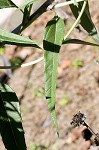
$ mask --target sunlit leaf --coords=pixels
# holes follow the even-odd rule
[[[0,133],[2,137],[3,142],[7,150],[26,150],[25,138],[24,137],[24,131],[22,125],[22,121],[20,111],[19,103],[16,95],[12,89],[7,85],[3,84],[0,84]]]
[[[13,45],[24,46],[25,47],[26,46],[39,48],[39,45],[38,47],[37,42],[30,39],[24,36],[19,35],[5,31],[5,30],[0,29],[0,45],[2,46],[4,44],[9,44]]]
[[[0,9],[6,8],[15,7],[17,8],[17,6],[10,0],[0,0]]]
[[[90,11],[89,10],[89,6],[87,2],[87,5],[83,14],[80,21],[81,26],[88,32],[90,36],[92,36],[98,43],[99,41],[99,33],[98,33],[96,28],[91,18]],[[72,4],[71,6],[70,4],[70,7],[76,19],[78,17],[79,13],[80,12],[83,5],[83,2],[79,2],[78,5],[79,3],[78,7]],[[66,0],[68,1],[70,0]]]
[[[56,86],[57,74],[58,58],[59,52],[62,42],[64,35],[64,24],[63,20],[56,16],[57,17],[54,17],[51,21],[50,20],[47,24],[45,31],[44,39],[43,43],[44,49],[45,72],[44,71],[45,79],[45,94],[48,106],[49,111],[50,111],[53,122],[56,128],[57,134],[58,132],[58,126],[56,116],[55,106],[56,92]]]

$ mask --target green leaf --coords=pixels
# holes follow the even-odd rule
[[[79,60],[73,60],[71,64],[72,66],[77,68],[82,67],[83,67],[83,61]]]
[[[17,6],[10,0],[0,0],[0,9],[12,7],[16,7],[17,9]]]
[[[20,11],[23,7],[24,8],[23,17],[22,23],[21,26],[21,30],[20,31],[23,29],[28,22],[29,20],[32,7],[33,3],[37,1],[38,0],[25,0],[25,2],[19,7]]]
[[[64,40],[63,43],[64,44],[79,44],[88,45],[95,46],[99,46],[99,44],[93,43],[88,42],[77,39],[72,39],[68,38]]]
[[[18,8],[22,8],[28,6],[26,5],[30,5],[39,0],[25,0],[25,2]]]
[[[23,27],[24,28],[27,23],[28,23],[31,11],[32,7],[32,4],[29,4],[25,6],[24,11],[23,18],[21,26],[21,31]]]
[[[56,129],[56,130],[58,134],[58,127],[55,108],[56,91],[56,85],[57,75],[58,59],[59,52],[62,42],[64,35],[64,21],[58,17],[56,15],[52,20],[47,23],[45,30],[44,41],[43,40],[44,54],[44,63],[45,71],[44,69],[45,83],[45,94],[49,111],[50,111],[52,119]]]
[[[0,131],[2,138],[2,139],[7,150],[26,150],[26,147],[24,135],[24,131],[22,125],[22,121],[20,111],[19,103],[17,97],[15,93],[8,85],[4,84],[1,84],[0,82]]]
[[[90,36],[92,36],[98,43],[99,41],[99,33],[98,33],[96,28],[93,22],[92,21],[89,9],[89,6],[87,2],[87,5],[83,14],[80,21],[81,26],[88,32]],[[80,2],[77,4],[79,4],[77,8],[76,6],[72,4],[71,6],[70,4],[70,7],[76,19],[77,19],[78,16],[80,11],[81,11],[81,10],[83,3],[84,2]],[[68,1],[70,0],[66,0]]]
[[[64,94],[62,98],[59,102],[59,103],[62,107],[66,106],[69,102],[69,98],[68,95],[65,94],[65,96]]]
[[[4,44],[8,44],[22,46],[26,47],[24,46],[33,47],[40,48],[37,44],[37,42],[32,40],[27,37],[23,36],[8,32],[4,30],[0,29],[0,45],[2,46]]]

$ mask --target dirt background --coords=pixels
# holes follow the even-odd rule
[[[93,129],[95,133],[99,133],[99,109],[98,111],[99,105],[99,66],[96,62],[99,58],[99,48],[87,46],[72,44],[62,46],[60,53],[59,60],[58,75],[56,95],[56,109],[59,128],[60,137],[58,138],[55,131],[51,121],[50,115],[47,108],[46,101],[44,95],[44,72],[43,61],[40,62],[32,66],[26,67],[24,68],[14,69],[11,76],[7,81],[7,82],[16,93],[19,98],[22,116],[24,131],[25,129],[25,136],[28,150],[45,150],[43,149],[52,150],[99,150],[99,148],[94,145],[92,141],[83,139],[82,135],[83,127],[78,128],[74,128],[70,125],[73,115],[80,111],[87,116],[86,121],[91,128]],[[17,57],[24,63],[35,60],[43,55],[42,51],[38,49],[30,48],[24,48],[13,46],[7,46],[6,50],[4,55],[10,59]],[[42,40],[45,26],[48,20],[52,18],[55,12],[47,12],[40,17],[27,29],[22,33],[25,35],[30,37],[30,38],[38,40],[42,44]],[[99,29],[99,0],[90,0],[90,9],[92,16],[92,18],[98,29]],[[70,36],[93,42],[93,40],[86,35],[88,34],[84,31],[78,32],[77,28]],[[73,20],[72,14],[67,6],[65,11],[66,11],[70,18],[66,21],[66,25],[67,29],[71,27],[71,23],[69,20]],[[0,141],[0,150],[5,150],[1,139]],[[4,79],[5,73],[1,71],[1,79]],[[8,75],[10,74],[6,72]]]

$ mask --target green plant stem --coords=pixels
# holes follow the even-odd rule
[[[72,1],[62,2],[64,3],[59,3],[54,6],[54,9],[66,6],[67,5],[74,4],[74,0],[70,0]],[[77,3],[85,0],[75,0],[77,1]],[[48,9],[50,7],[49,5]]]
[[[82,7],[81,12],[80,12],[78,17],[71,28],[70,29],[64,38],[65,39],[69,36],[78,23],[79,23],[80,19],[81,18],[86,7],[87,3],[88,0],[85,0]]]

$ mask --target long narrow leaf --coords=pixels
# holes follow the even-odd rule
[[[56,130],[58,134],[58,127],[55,108],[56,91],[56,86],[57,74],[58,58],[59,52],[62,42],[64,35],[64,24],[63,20],[58,17],[54,17],[51,21],[48,22],[46,27],[45,32],[43,44],[44,48],[44,56],[45,73],[44,71],[45,79],[45,94],[49,111],[50,111],[52,119],[56,129]]]
[[[0,84],[0,131],[2,138],[2,139],[7,150],[26,150],[25,138],[24,137],[24,132],[23,130],[21,117],[19,103],[15,93],[14,92],[9,86],[4,84]]]
[[[10,0],[0,0],[0,9],[6,8],[15,7],[17,8],[17,6]]]
[[[89,7],[88,2],[85,10],[81,18],[80,23],[81,25],[89,34],[91,36],[98,42],[99,42],[99,33],[98,33],[96,28],[91,18],[90,11],[89,12]],[[78,7],[72,4],[71,6],[70,4],[70,7],[76,19],[78,17],[79,13],[81,10],[83,3],[84,2],[79,2]],[[68,1],[70,0],[66,0]]]
[[[0,30],[0,45],[5,44],[9,44],[13,45],[24,46],[25,47],[26,46],[40,48],[37,44],[38,43],[24,36],[19,35],[5,31],[1,29]]]
[[[64,40],[62,44],[79,44],[88,45],[95,46],[99,46],[99,44],[92,43],[84,41],[77,39],[72,39],[68,38]]]

